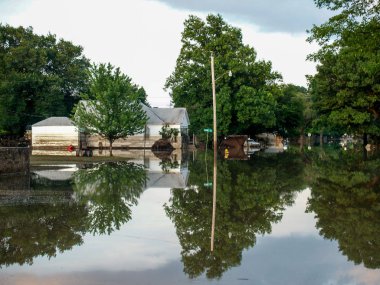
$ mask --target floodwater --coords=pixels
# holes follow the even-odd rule
[[[219,159],[217,165],[217,185],[213,184],[213,154],[201,152],[159,158],[152,154],[129,161],[107,163],[46,165],[32,166],[30,176],[0,177],[0,285],[89,284],[211,284],[330,285],[341,284],[380,285],[380,158],[371,154],[363,161],[362,152],[353,150],[344,151],[336,148],[314,149],[301,152],[293,149],[280,153],[255,152],[248,160]],[[216,186],[214,244],[213,252],[210,247],[212,222],[213,186]]]

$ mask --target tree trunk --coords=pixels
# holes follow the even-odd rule
[[[320,135],[320,146],[323,146],[323,130],[321,130]]]
[[[366,146],[368,143],[368,138],[367,133],[363,133],[363,147],[367,147]]]
[[[110,156],[113,156],[112,151],[112,146],[113,142],[111,140],[110,142],[110,149],[109,147],[110,152]]]

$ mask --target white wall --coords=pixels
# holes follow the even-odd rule
[[[63,134],[67,135],[78,134],[77,128],[74,126],[32,126],[32,137],[38,134],[38,135],[43,134],[55,134],[59,135]]]
[[[71,145],[78,147],[78,132],[75,126],[32,126],[32,146],[36,148],[50,147],[65,148]]]

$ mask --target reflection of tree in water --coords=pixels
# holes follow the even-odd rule
[[[182,261],[184,265],[184,271],[192,278],[198,277],[205,272],[208,278],[219,278],[229,268],[240,264],[243,250],[253,246],[256,242],[256,236],[271,232],[271,224],[277,222],[281,219],[284,206],[292,204],[294,200],[294,191],[303,189],[302,168],[301,160],[297,156],[285,154],[264,158],[256,157],[254,161],[218,161],[218,171],[215,240],[214,252],[210,253],[210,242],[212,199],[212,188],[205,187],[206,177],[205,159],[200,159],[190,164],[189,190],[174,189],[170,204],[165,206],[166,212],[175,225],[182,248]],[[212,155],[207,162],[212,165]]]
[[[6,205],[0,207],[0,266],[8,266],[15,263],[22,264],[32,264],[35,257],[40,256],[55,257],[58,252],[63,252],[83,243],[82,237],[86,232],[101,233],[110,233],[115,229],[117,229],[131,218],[130,205],[137,204],[137,200],[144,188],[146,174],[143,167],[132,163],[121,162],[102,164],[89,169],[83,169],[74,174],[75,201],[71,198],[71,194],[66,198],[67,191],[60,194],[56,191],[49,194],[49,190],[57,190],[46,183],[37,179],[32,182],[34,188],[45,191],[43,196],[39,197],[38,190],[27,203],[33,202],[33,204]]]
[[[68,203],[47,204],[42,204],[7,206],[0,207],[0,266],[8,266],[15,263],[21,264],[32,264],[35,257],[40,256],[54,257],[59,252],[70,250],[73,246],[82,244],[82,236],[86,233],[85,222],[87,215],[87,211],[84,206]]]
[[[77,199],[82,203],[86,203],[89,210],[88,223],[88,230],[93,233],[100,233],[98,234],[110,233],[131,219],[131,211],[130,207],[137,204],[138,199],[144,188],[146,177],[146,173],[143,166],[132,163],[124,162],[113,162],[109,163],[101,164],[89,169],[84,169],[77,171],[74,175],[74,188]]]
[[[162,170],[164,173],[168,173],[173,169],[177,169],[179,166],[179,164],[177,160],[172,161],[170,158],[168,159],[164,159],[158,164],[160,165]]]
[[[349,152],[342,152],[338,155],[325,153],[313,161],[312,171],[316,172],[312,185],[312,194],[309,200],[308,211],[315,213],[320,234],[326,238],[338,241],[340,251],[356,264],[363,263],[366,268],[380,268],[380,159],[373,158],[367,161],[361,160],[362,153]]]

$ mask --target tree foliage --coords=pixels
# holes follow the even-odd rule
[[[378,1],[351,0],[337,1],[315,1],[321,7],[325,6],[331,9],[340,11],[340,13],[333,17],[325,24],[313,27],[309,40],[318,42],[321,46],[321,50],[309,57],[319,62],[316,75],[310,78],[310,88],[318,118],[314,125],[344,132],[378,135],[380,128],[379,116],[380,112],[380,41],[378,36],[380,31],[379,6]]]
[[[311,41],[315,41],[322,46],[322,50],[315,55],[322,55],[325,51],[333,49],[340,49],[341,41],[345,40],[341,37],[350,32],[360,25],[366,24],[372,21],[379,21],[380,3],[376,0],[314,0],[318,8],[326,8],[333,11],[337,11],[336,15],[332,17],[325,23],[319,26],[314,25],[311,30],[311,34],[308,40]]]
[[[174,71],[168,78],[164,87],[170,91],[172,100],[176,106],[187,107],[191,121],[191,131],[197,133],[212,125],[212,99],[210,57],[213,52],[215,59],[215,69],[217,101],[217,113],[219,134],[250,133],[263,129],[273,127],[276,122],[274,110],[276,103],[276,93],[278,89],[276,83],[281,77],[278,73],[272,71],[271,62],[257,60],[256,51],[250,46],[243,44],[241,30],[227,24],[220,15],[208,15],[206,21],[191,15],[185,22],[181,40],[182,46]],[[232,77],[228,77],[228,71],[232,71]]]
[[[15,134],[23,133],[27,125],[34,123],[50,116],[67,116],[71,111],[73,106],[79,99],[79,94],[87,89],[87,72],[90,62],[82,55],[82,47],[73,45],[70,41],[57,40],[55,35],[49,34],[45,36],[34,34],[33,29],[20,27],[16,28],[0,24],[0,132]]]
[[[274,130],[283,136],[290,137],[298,135],[303,134],[305,129],[310,125],[313,114],[312,115],[310,97],[307,91],[307,89],[301,86],[297,86],[292,84],[288,84],[280,86],[281,93],[277,96],[276,117],[276,126]]]
[[[112,156],[112,144],[116,139],[123,138],[142,132],[148,118],[142,108],[141,102],[147,98],[141,98],[142,89],[132,83],[130,78],[122,73],[119,68],[115,69],[112,65],[99,64],[101,65],[93,65],[91,71],[89,91],[81,96],[86,101],[80,101],[75,108],[74,121],[77,126],[82,129],[91,134],[97,134],[109,140],[111,149],[110,153]]]

